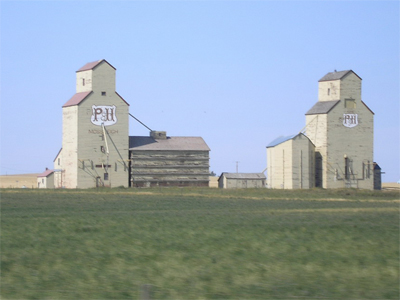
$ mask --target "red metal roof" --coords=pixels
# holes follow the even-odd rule
[[[55,171],[47,169],[42,173],[37,176],[38,177],[46,177],[50,175]]]
[[[115,68],[104,59],[96,61],[93,62],[90,62],[86,64],[77,71],[76,72],[84,71],[93,69],[102,62],[104,61],[105,62],[111,66],[111,67],[115,69]]]
[[[77,105],[87,97],[93,91],[87,91],[89,92],[85,92],[77,93],[68,101],[62,106],[65,107]]]

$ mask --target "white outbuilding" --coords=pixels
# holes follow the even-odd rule
[[[46,169],[43,173],[42,173],[37,176],[37,188],[54,188],[54,171],[47,168]]]

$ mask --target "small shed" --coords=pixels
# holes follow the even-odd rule
[[[231,173],[223,172],[218,179],[218,187],[221,188],[264,188],[266,181],[266,176],[262,173]]]
[[[381,177],[382,172],[380,167],[375,161],[374,163],[374,189],[377,190],[381,190],[382,188],[382,181]]]
[[[54,188],[54,171],[47,168],[46,169],[43,173],[42,173],[37,176],[37,188]]]

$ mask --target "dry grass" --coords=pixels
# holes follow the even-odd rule
[[[382,189],[389,189],[400,190],[400,184],[398,183],[382,183]]]
[[[27,188],[36,188],[37,186],[37,176],[41,173],[32,173],[34,174],[30,174],[8,175],[1,175],[0,178],[0,188],[23,188],[24,186]]]

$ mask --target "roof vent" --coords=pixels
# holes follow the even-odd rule
[[[150,134],[151,137],[155,139],[167,139],[166,131],[151,131]]]

